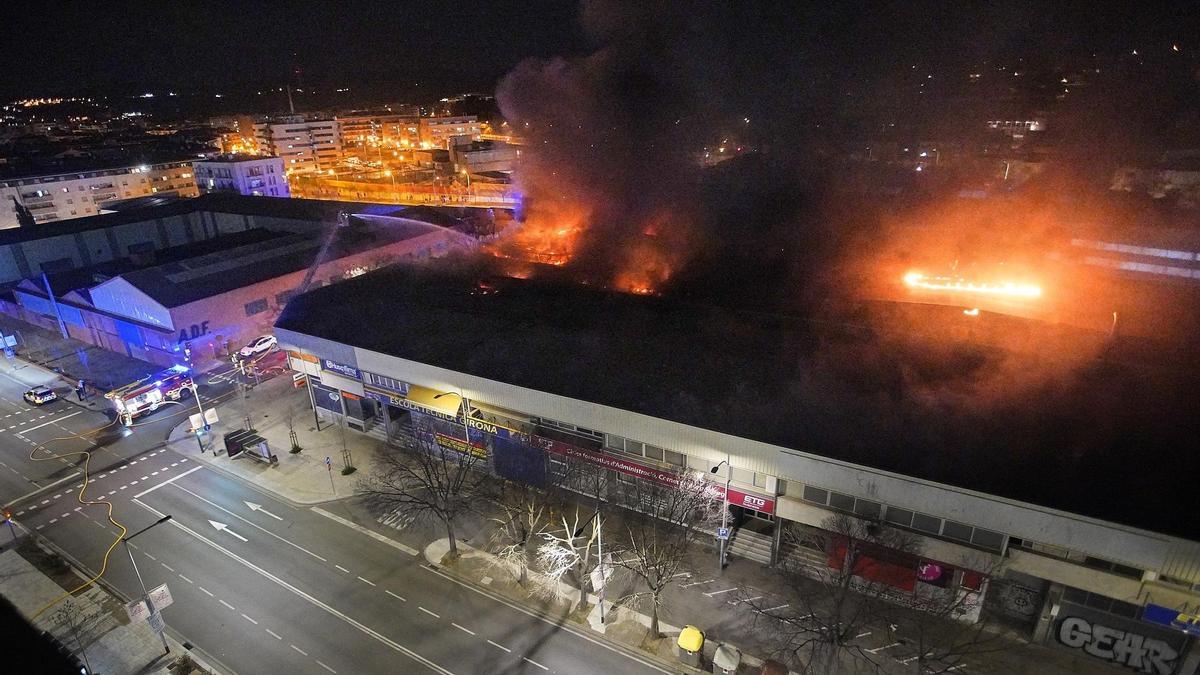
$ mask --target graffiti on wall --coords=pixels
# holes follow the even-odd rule
[[[1057,640],[1066,647],[1081,650],[1093,657],[1134,669],[1140,672],[1155,675],[1170,675],[1174,672],[1179,652],[1167,642],[1130,631],[1125,631],[1103,625],[1078,616],[1067,616],[1060,621],[1056,633]]]

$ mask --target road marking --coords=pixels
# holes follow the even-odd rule
[[[18,511],[16,514],[16,517],[18,517],[22,516],[25,512],[23,509],[22,511]]]
[[[895,660],[903,665],[906,665],[919,658],[920,658],[920,655],[913,655],[915,656],[908,657],[904,659],[893,659]]]
[[[559,622],[534,612],[496,593],[463,582],[441,571],[435,566],[421,566],[420,569],[427,571],[461,587],[466,590],[488,598],[515,611],[553,626],[558,630],[564,630],[575,636],[621,656],[637,662],[646,668],[667,675],[673,672],[632,654],[619,649],[565,623]],[[160,517],[165,514],[158,513]]]
[[[265,629],[266,632],[274,637],[278,640],[282,640],[281,636],[275,633],[270,629]]]
[[[259,525],[223,507],[180,485],[174,485],[174,487],[210,505],[275,538],[323,562],[328,562],[327,559],[287,539],[282,537]]]
[[[339,611],[279,577],[227,549],[176,520],[170,520],[171,524],[239,563],[245,568],[251,570],[290,592],[384,644],[396,651],[402,653],[432,670],[443,675],[454,675],[452,671],[442,667],[364,624]],[[167,515],[135,499],[135,503],[160,517]]]
[[[54,499],[56,500],[62,497],[62,494],[60,493],[58,494],[53,495],[52,499]]]
[[[742,602],[748,603],[758,599],[760,599],[764,596],[757,596],[743,600],[728,601],[728,605],[736,605]]]
[[[170,467],[174,467],[178,465],[179,462],[174,462],[170,464]]]
[[[423,607],[419,606],[419,609],[424,612],[436,618],[440,618],[440,615],[437,614]]]
[[[231,535],[244,542],[249,542],[246,538],[229,529],[226,524],[211,520],[207,521],[216,529]]]
[[[53,524],[57,522],[58,522],[58,518],[54,518],[49,521],[49,524]]]
[[[473,636],[477,634],[476,633],[456,623],[452,622],[451,625],[456,628],[460,630]]]
[[[220,603],[225,606],[232,611],[236,611],[236,608],[222,599],[218,599]]]
[[[889,649],[893,647],[901,645],[901,642],[895,642],[890,644],[883,646],[877,648],[864,650],[867,653],[874,654],[884,650]]]
[[[867,631],[856,635],[854,639],[859,639],[863,637],[871,635],[871,631]]]
[[[177,572],[172,568],[164,563],[160,563],[161,565],[169,571],[174,572],[172,573]]]
[[[356,577],[361,581],[371,586],[376,586],[376,584],[360,576]]]
[[[544,670],[549,671],[549,668],[541,664],[526,657],[522,656],[522,659],[527,662]]]
[[[348,574],[351,572],[347,569],[339,565],[335,564],[335,568],[336,568]]]
[[[40,530],[44,528],[46,526],[43,524],[39,525],[37,525],[35,529],[38,530]]]
[[[157,558],[148,553],[145,553],[145,555],[149,558],[154,561],[157,561]]]
[[[41,501],[41,505],[45,505],[50,503],[50,500],[48,499]]]
[[[277,520],[282,521],[282,518],[272,513],[264,508],[259,504],[254,503],[247,501],[243,501],[252,511],[259,511]]]
[[[308,654],[293,644],[289,646],[294,650],[305,656],[308,656]]]
[[[487,642],[492,645],[506,652],[511,653],[511,649],[497,643],[489,639]]]
[[[686,572],[682,572],[680,573],[675,574],[670,578],[685,577],[690,577],[692,573]]]
[[[78,512],[82,510],[83,507],[81,506],[77,507],[76,506],[73,510],[74,512]]]
[[[336,675],[336,671],[332,668],[322,662],[318,660],[314,659],[316,663],[328,671]]]
[[[109,497],[110,496],[114,494],[115,494],[116,490],[112,490],[114,491],[110,491],[107,493]]]
[[[128,488],[128,485],[124,485],[119,487],[119,490],[124,490]]]
[[[198,586],[199,589],[210,597],[215,597],[214,594],[209,591],[202,586]]]
[[[680,588],[687,588],[693,586],[708,584],[716,581],[715,577],[714,579],[710,579],[703,581],[696,582],[692,582],[687,584],[682,584]]]
[[[785,608],[789,606],[789,604],[785,604],[767,609],[761,610],[761,613],[766,613]]]
[[[415,549],[371,530],[346,519],[324,510],[318,507],[311,507],[312,511],[353,529],[359,532],[413,556],[417,556],[420,553]]]
[[[258,625],[258,622],[250,617],[243,613],[241,613],[241,616],[248,621],[255,625]]]
[[[148,480],[149,476],[145,475],[143,475],[140,480],[144,481]]]
[[[705,593],[703,594],[709,598],[725,593],[738,590],[738,587],[731,587],[733,588],[728,588],[720,591],[716,591]]]
[[[155,476],[158,475],[159,472],[157,471],[150,473],[151,476]]]
[[[190,584],[194,583],[193,582],[192,580],[181,574],[178,574],[179,577],[186,582]]]
[[[407,600],[403,597],[396,594],[389,590],[385,590],[385,593],[403,602],[407,602]]]
[[[37,426],[25,429],[20,433],[23,435],[46,426],[83,413],[85,411],[80,411],[55,419]]]

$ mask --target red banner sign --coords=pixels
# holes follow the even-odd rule
[[[624,458],[595,451],[588,450],[555,440],[534,435],[532,438],[534,445],[552,453],[578,459],[582,461],[627,475],[645,479],[673,488],[679,484],[679,474],[672,471],[644,465]],[[774,514],[775,500],[770,497],[748,493],[730,487],[728,497],[730,504],[768,514]],[[715,484],[717,494],[724,496],[725,488],[724,484]]]

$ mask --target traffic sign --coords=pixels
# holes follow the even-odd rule
[[[167,586],[165,583],[149,591],[149,598],[153,601],[156,611],[160,611],[173,604],[173,599]]]
[[[730,538],[730,534],[731,530],[727,527],[718,527],[716,531],[716,538],[722,540],[727,540]]]
[[[203,430],[207,432],[212,430],[211,429],[211,424],[206,424],[203,426]]]
[[[148,619],[150,612],[144,599],[138,599],[125,604],[125,608],[132,624]]]
[[[16,337],[13,335],[5,335],[4,338],[4,346],[9,347],[15,347],[17,343]]]
[[[150,626],[154,632],[161,634],[165,628],[165,624],[160,612],[156,611],[147,618]]]
[[[331,470],[332,466],[331,459],[328,455],[325,459],[325,464],[327,465],[327,469]]]

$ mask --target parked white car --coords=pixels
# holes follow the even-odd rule
[[[244,359],[251,358],[278,348],[277,339],[272,335],[265,335],[256,338],[250,342],[239,351],[239,356]]]

